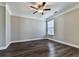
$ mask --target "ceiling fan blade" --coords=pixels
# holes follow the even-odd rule
[[[39,11],[35,11],[33,14],[37,13]]]
[[[42,5],[42,7],[44,7],[46,3],[47,2],[43,2]]]
[[[34,9],[39,9],[33,6],[29,6]]]
[[[45,11],[52,10],[50,9],[42,9]]]

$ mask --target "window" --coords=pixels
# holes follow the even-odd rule
[[[54,20],[49,21],[47,22],[48,26],[48,35],[54,35]]]

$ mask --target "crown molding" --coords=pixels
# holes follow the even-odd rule
[[[16,14],[12,14],[11,16],[15,16],[20,17],[27,18],[35,20],[45,21],[46,20],[42,20],[41,18],[32,17],[30,16],[20,15]]]
[[[10,8],[9,8],[8,4],[6,4],[6,8],[12,17],[13,16],[18,16],[19,17],[28,18],[36,20],[41,20],[43,19],[39,18],[28,16],[16,14],[12,13]]]
[[[8,5],[9,4],[6,4],[6,8],[10,15],[12,15],[12,13]]]
[[[62,15],[72,11],[79,8],[79,4],[75,6],[59,14],[53,17],[54,18]]]

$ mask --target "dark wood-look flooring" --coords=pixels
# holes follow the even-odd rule
[[[48,40],[44,39],[46,40],[39,40],[26,42],[14,43],[10,45],[7,49],[3,50],[0,51],[0,56],[3,57],[79,57],[79,49],[65,45],[55,42]]]

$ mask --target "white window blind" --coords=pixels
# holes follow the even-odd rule
[[[54,35],[54,20],[50,20],[52,21],[48,21],[48,35]]]

